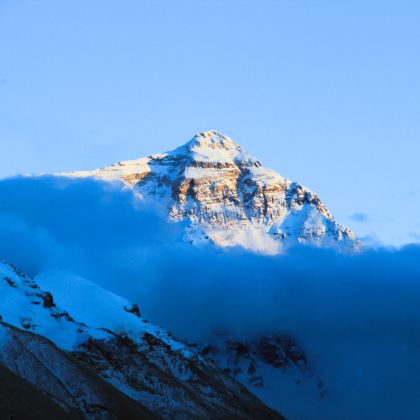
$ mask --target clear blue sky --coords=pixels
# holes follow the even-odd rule
[[[0,177],[26,172],[47,172],[94,168],[118,160],[136,157],[173,148],[192,137],[198,131],[216,129],[229,135],[268,166],[316,191],[339,220],[361,235],[373,235],[387,243],[398,244],[420,240],[420,1],[352,0],[335,1],[249,0],[194,0],[160,1],[54,0],[26,1],[0,0]]]

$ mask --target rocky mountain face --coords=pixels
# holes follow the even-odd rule
[[[252,339],[234,339],[228,332],[216,334],[204,342],[197,344],[197,348],[201,355],[218,366],[226,373],[235,378],[271,407],[279,410],[288,418],[308,418],[308,413],[312,413],[315,418],[323,418],[325,413],[325,404],[329,404],[329,391],[325,385],[323,379],[313,368],[312,361],[306,354],[304,349],[297,343],[293,337],[279,334],[263,334]]]
[[[308,243],[319,246],[337,246],[344,250],[356,250],[360,245],[353,232],[339,224],[314,192],[268,169],[228,137],[213,131],[198,134],[186,144],[172,151],[134,160],[124,161],[93,171],[71,173],[62,175],[80,177],[95,177],[106,180],[121,179],[127,186],[132,187],[144,198],[164,203],[172,220],[188,222],[186,239],[196,244],[210,241],[221,246],[239,246],[268,253],[278,253],[282,246],[298,243]]]
[[[104,328],[89,326],[56,304],[54,295],[42,289],[36,282],[8,263],[0,259],[0,288],[2,296],[0,303],[0,371],[9,379],[7,384],[0,385],[0,406],[2,414],[29,419],[35,413],[41,418],[85,418],[89,419],[166,418],[188,419],[195,418],[283,418],[267,407],[242,385],[197,352],[175,339],[167,332],[143,319],[137,305],[131,305],[127,301],[97,287],[93,291],[97,302],[102,302],[108,310],[107,318],[112,319],[114,330],[109,329],[109,324],[104,317]],[[81,307],[78,315],[85,320],[92,308]],[[89,293],[91,285],[78,283],[80,294]],[[21,394],[20,404],[15,394]]]

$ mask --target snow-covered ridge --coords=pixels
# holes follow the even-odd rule
[[[238,383],[161,328],[144,320],[138,307],[84,279],[60,273],[52,273],[39,279],[42,286],[5,260],[0,260],[0,369],[6,369],[44,393],[65,412],[78,412],[81,418],[95,419],[108,418],[282,418],[271,410]],[[116,414],[122,410],[137,414]]]
[[[186,239],[196,244],[210,241],[221,246],[241,246],[251,250],[273,253],[280,252],[283,246],[298,243],[307,243],[318,246],[337,246],[346,250],[358,249],[360,245],[352,231],[340,225],[315,193],[299,184],[291,181],[272,170],[262,166],[261,162],[253,157],[230,138],[215,131],[196,134],[193,139],[182,146],[168,152],[134,160],[123,161],[97,170],[58,174],[73,177],[94,177],[106,180],[120,179],[129,187],[135,188],[142,197],[165,203],[171,220],[188,221],[189,225],[186,232]]]
[[[144,334],[152,334],[160,339],[175,351],[182,351],[185,356],[191,356],[186,346],[173,339],[169,334],[159,327],[148,322],[140,317],[136,306],[121,298],[84,279],[72,277],[66,278],[64,274],[56,278],[43,279],[43,283],[49,285],[48,290],[42,288],[32,279],[12,265],[0,259],[0,290],[2,298],[0,302],[0,312],[1,320],[15,327],[39,334],[49,339],[64,350],[71,351],[76,349],[90,338],[97,339],[108,339],[113,336],[109,332],[126,335],[137,344],[141,343]],[[93,311],[93,307],[103,309]],[[67,310],[62,310],[62,303]],[[77,321],[72,317],[77,315]]]

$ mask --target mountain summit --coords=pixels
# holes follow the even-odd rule
[[[353,232],[339,224],[314,192],[297,183],[287,179],[270,169],[263,167],[261,163],[230,138],[214,130],[197,134],[186,144],[168,152],[134,160],[123,161],[97,170],[60,174],[75,177],[94,177],[107,180],[120,179],[128,186],[136,189],[142,197],[166,204],[170,219],[177,221],[187,221],[186,239],[195,244],[211,242],[221,246],[241,246],[248,249],[270,253],[279,252],[282,246],[303,243],[319,246],[338,247],[347,250],[357,249],[359,244]]]
[[[196,134],[194,138],[179,148],[174,150],[172,153],[182,155],[189,155],[192,161],[205,162],[215,162],[235,164],[242,165],[240,164],[255,162],[261,166],[261,164],[257,161],[240,146],[237,144],[230,138],[216,131],[212,130],[207,132]]]

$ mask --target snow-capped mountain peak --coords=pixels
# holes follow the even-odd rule
[[[240,146],[234,142],[231,138],[213,130],[197,134],[189,142],[167,154],[172,155],[189,157],[191,161],[195,162],[212,163],[236,164],[258,162]]]
[[[106,180],[120,179],[129,187],[134,188],[141,197],[161,202],[167,206],[169,218],[175,221],[186,221],[188,225],[185,238],[195,244],[212,242],[220,246],[238,246],[266,253],[279,253],[284,245],[307,243],[318,246],[338,246],[345,250],[359,249],[360,245],[353,232],[336,222],[333,216],[315,193],[299,184],[291,181],[272,170],[265,167],[229,137],[214,130],[197,134],[187,143],[171,151],[133,160],[123,161],[94,171],[74,172],[60,175],[75,177],[94,177]]]

